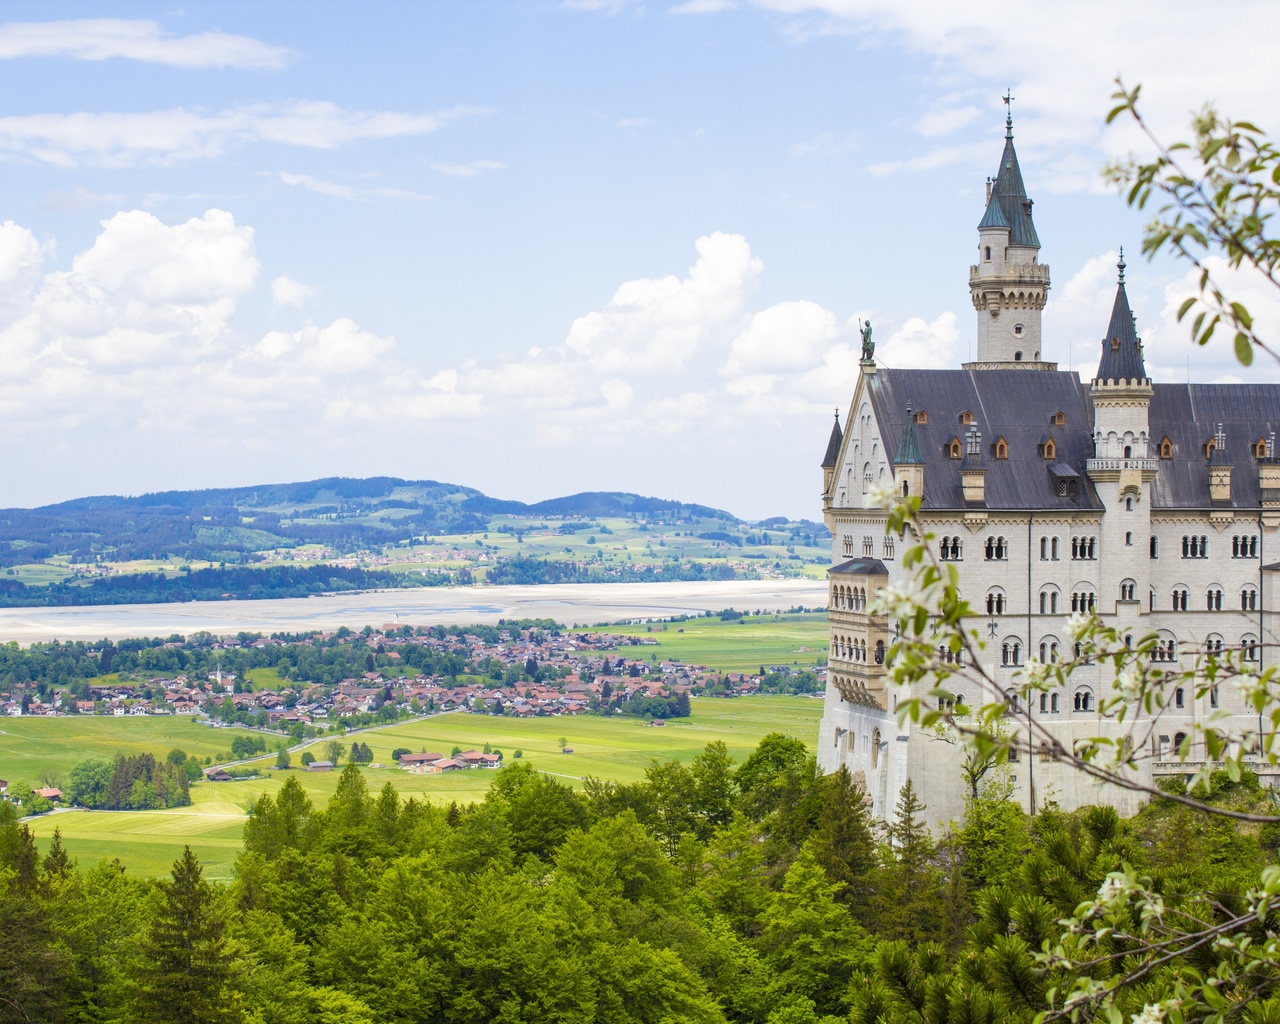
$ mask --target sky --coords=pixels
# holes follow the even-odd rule
[[[1143,87],[1143,110],[1161,138],[1185,138],[1190,113],[1205,103],[1266,126],[1280,82],[1272,51],[1280,10],[1271,0],[1235,0],[1215,23],[1187,2],[1025,4],[1017,11],[931,0],[574,0],[551,2],[77,4],[42,1],[0,10],[0,333],[0,506],[33,506],[83,496],[382,474],[462,484],[528,502],[585,490],[624,490],[712,505],[745,517],[820,517],[820,463],[835,408],[845,411],[857,372],[859,318],[870,319],[883,365],[949,367],[969,358],[975,320],[966,285],[987,178],[997,170],[1009,89],[1018,151],[1052,281],[1043,356],[1087,375],[1094,369],[1114,294],[1118,248],[1129,252],[1128,288],[1157,380],[1280,379],[1275,365],[1239,368],[1224,344],[1195,350],[1173,315],[1194,280],[1186,264],[1138,257],[1146,214],[1129,210],[1100,174],[1107,160],[1150,149],[1131,124],[1104,125],[1116,76]],[[1232,280],[1267,330],[1280,319],[1275,298],[1254,280]]]

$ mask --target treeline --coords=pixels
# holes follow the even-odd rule
[[[115,862],[76,868],[56,837],[43,859],[10,808],[0,809],[0,1022],[137,1020],[258,1024],[433,1024],[446,1021],[803,1024],[1030,1024],[1075,978],[1036,955],[1082,902],[1094,900],[1109,874],[1129,865],[1166,899],[1162,912],[1206,931],[1239,912],[1280,835],[1163,803],[1125,821],[1104,807],[1028,816],[1006,798],[1008,780],[996,776],[937,841],[922,824],[926,811],[909,785],[899,793],[893,825],[873,824],[865,791],[845,770],[823,778],[802,743],[774,733],[739,765],[715,742],[690,763],[654,761],[641,782],[620,785],[590,780],[580,792],[519,762],[498,772],[481,803],[446,808],[399,797],[391,782],[372,795],[358,766],[346,767],[326,808],[315,809],[295,777],[254,805],[231,883],[210,884],[189,849],[163,882],[134,879]],[[1105,987],[1125,971],[1139,978],[1117,994],[1112,1020],[1159,1021],[1143,1008],[1175,998],[1183,971],[1208,976],[1236,953],[1232,944],[1196,942],[1184,952],[1138,954],[1145,904],[1110,904],[1091,981]],[[1221,991],[1220,1019],[1267,1024],[1280,980],[1263,968],[1244,986]],[[1214,800],[1232,809],[1255,813],[1267,806],[1252,777],[1235,784],[1216,776]],[[1280,912],[1268,907],[1250,928],[1265,943],[1280,923]]]
[[[655,565],[604,566],[599,563],[544,559],[527,556],[513,556],[498,561],[486,571],[485,582],[497,585],[512,585],[623,582],[674,582],[754,578],[727,565],[674,560]]]
[[[127,756],[120,754],[112,761],[99,757],[86,758],[76,764],[69,773],[65,797],[68,803],[92,809],[115,810],[151,810],[190,805],[189,783],[200,777],[199,763],[176,749],[165,760],[158,760],[151,754]]]
[[[472,582],[470,571],[401,573],[321,564],[310,566],[279,565],[257,568],[233,567],[200,569],[171,576],[161,573],[122,574],[87,580],[75,579],[43,586],[28,586],[19,581],[0,578],[0,607],[51,606],[73,606],[128,603],[173,603],[199,601],[272,599],[309,596],[314,594],[389,588],[440,586]]]

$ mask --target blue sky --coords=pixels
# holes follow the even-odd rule
[[[1231,23],[1197,32],[1204,47],[1235,45],[1238,59],[1204,69],[1177,48],[1197,6],[1155,3],[1031,5],[1013,25],[939,1],[811,0],[582,3],[146,4],[6,4],[0,32],[0,222],[0,456],[8,464],[6,505],[40,504],[76,496],[374,473],[449,480],[525,501],[588,489],[625,489],[724,506],[743,516],[817,515],[818,467],[833,407],[848,402],[857,355],[856,318],[871,317],[886,365],[952,366],[967,356],[974,315],[966,291],[984,183],[1000,156],[1005,87],[1012,87],[1019,152],[1053,285],[1044,356],[1089,372],[1112,299],[1117,246],[1138,249],[1142,220],[1101,183],[1101,165],[1143,143],[1128,127],[1103,129],[1114,74],[1143,83],[1152,122],[1171,137],[1204,100],[1263,121],[1280,79],[1267,48],[1280,19],[1270,3],[1232,5],[1257,30],[1240,37]],[[1158,377],[1239,378],[1227,351],[1193,352],[1171,314],[1186,291],[1186,267],[1130,260],[1130,293]]]

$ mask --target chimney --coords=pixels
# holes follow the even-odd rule
[[[966,449],[961,468],[961,474],[963,497],[967,505],[985,505],[985,468],[983,464],[981,450],[981,436],[976,427],[971,427],[966,437]]]
[[[1227,451],[1225,435],[1222,424],[1218,423],[1214,438],[1214,442],[1209,461],[1209,482],[1210,500],[1214,503],[1229,503],[1231,499],[1231,460]]]

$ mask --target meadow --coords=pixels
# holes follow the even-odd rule
[[[704,665],[719,672],[757,672],[761,666],[786,666],[811,669],[826,656],[828,647],[828,618],[825,612],[755,616],[725,621],[715,617],[703,617],[680,622],[605,627],[597,630],[614,634],[640,636],[656,641],[657,659],[678,659],[688,664]],[[635,656],[649,657],[656,648],[647,646],[628,652]]]
[[[64,775],[74,764],[91,755],[113,758],[118,753],[129,755],[150,753],[161,759],[172,749],[179,748],[202,761],[208,756],[216,760],[228,756],[234,737],[242,735],[264,735],[237,728],[215,728],[187,716],[68,716],[0,718],[0,778],[37,785],[48,771]],[[269,745],[274,745],[275,737],[267,737]]]
[[[586,776],[621,782],[639,781],[653,759],[690,761],[709,742],[722,739],[735,759],[742,760],[770,731],[782,731],[811,743],[822,711],[821,699],[769,696],[730,699],[696,698],[691,718],[672,720],[659,729],[632,718],[584,716],[521,720],[457,712],[408,722],[358,735],[373,750],[374,764],[364,769],[369,789],[376,791],[390,780],[405,798],[413,794],[439,804],[481,800],[494,775],[491,771],[477,769],[438,775],[416,775],[391,766],[390,752],[397,747],[450,753],[453,747],[481,749],[486,742],[502,752],[508,764],[520,749],[522,761],[578,787]],[[247,807],[263,792],[274,793],[290,774],[300,780],[317,806],[324,806],[336,787],[340,772],[274,771],[274,756],[262,759],[263,778],[225,783],[200,782],[192,787],[192,807],[161,811],[125,812],[66,811],[38,818],[29,823],[44,847],[55,828],[60,829],[66,849],[84,865],[116,857],[133,873],[156,875],[166,873],[184,845],[189,843],[205,865],[207,878],[229,878],[238,850]],[[561,738],[573,748],[571,755],[560,752]]]

